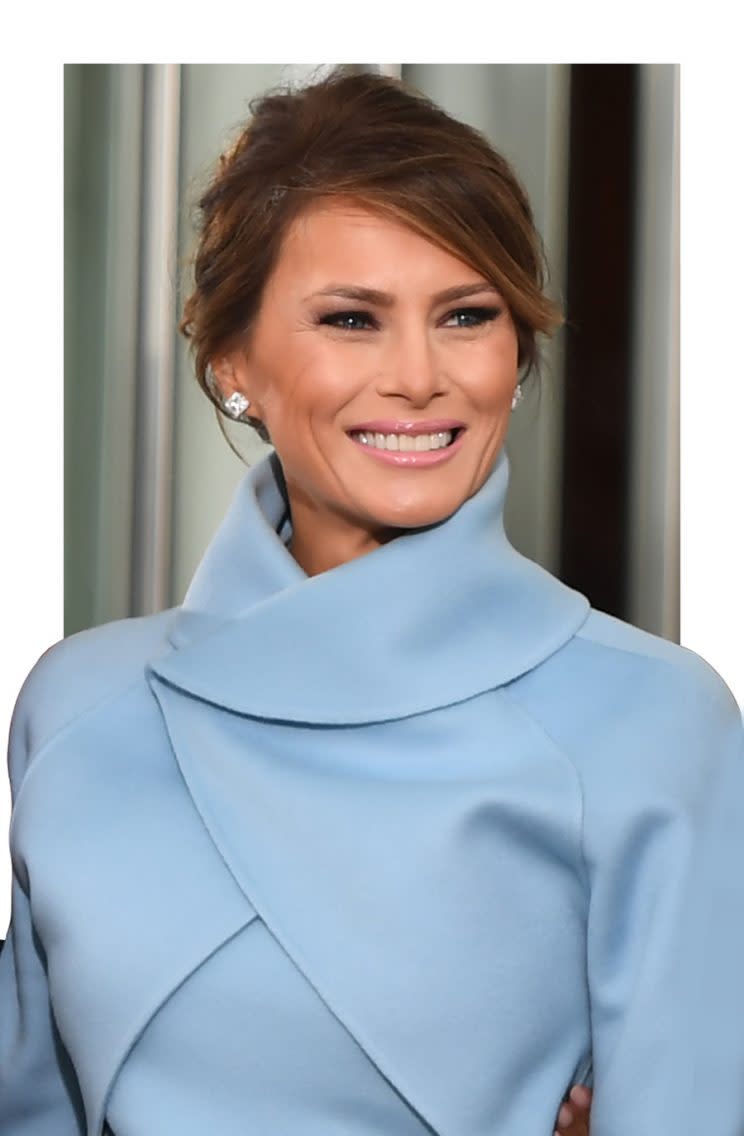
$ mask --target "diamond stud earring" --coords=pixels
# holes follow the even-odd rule
[[[514,393],[512,400],[511,407],[513,411],[516,408],[522,399],[523,393],[521,384],[517,384]]]
[[[250,401],[240,392],[234,391],[229,397],[224,399],[222,405],[229,415],[236,420],[240,418],[244,412],[250,405]]]

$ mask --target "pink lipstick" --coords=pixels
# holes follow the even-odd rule
[[[466,431],[459,423],[453,423],[449,420],[436,420],[436,430],[430,421],[425,423],[427,429],[422,429],[423,423],[416,423],[416,429],[402,430],[389,428],[391,424],[387,421],[379,421],[367,424],[366,429],[360,428],[360,434],[349,434],[350,440],[361,449],[365,450],[372,458],[393,466],[409,468],[423,468],[440,464],[448,460],[461,448]],[[371,440],[376,435],[394,434],[411,436],[441,433],[453,433],[458,431],[449,443],[430,450],[389,450],[378,445]],[[379,425],[388,427],[384,430],[371,429]]]
[[[385,434],[395,434],[416,435],[463,429],[465,425],[462,421],[442,418],[427,420],[374,420],[354,425],[348,429],[346,433],[357,432],[369,432]]]

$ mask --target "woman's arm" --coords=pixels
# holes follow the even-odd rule
[[[0,953],[0,1132],[15,1136],[79,1136],[84,1130],[77,1086],[69,1060],[56,1034],[52,1016],[43,957],[34,935],[28,909],[28,899],[14,879],[12,919],[8,937]]]
[[[70,1061],[57,1035],[52,1013],[43,951],[33,928],[28,891],[18,865],[14,863],[11,925],[0,955],[0,1132],[15,1136],[81,1136],[85,1129],[79,1092]],[[9,761],[12,799],[15,803],[27,761],[26,744],[26,718],[23,693],[17,703],[11,726]]]
[[[629,726],[617,720],[624,753],[614,753],[612,737],[596,748],[593,763],[584,765],[586,785],[584,840],[590,894],[587,961],[590,991],[594,1079],[591,1122],[593,1136],[656,1136],[663,1133],[696,1136],[703,1130],[719,1136],[741,1136],[744,1131],[744,736],[740,711],[722,681],[704,663],[701,668],[669,671],[655,689],[645,689],[642,708]]]

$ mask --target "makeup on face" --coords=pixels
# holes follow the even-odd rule
[[[237,362],[239,385],[269,431],[285,474],[294,530],[292,551],[319,570],[374,549],[404,530],[433,524],[452,514],[485,480],[497,457],[506,432],[517,375],[518,340],[511,315],[497,287],[469,265],[402,224],[364,208],[335,201],[309,207],[286,236],[247,347]]]

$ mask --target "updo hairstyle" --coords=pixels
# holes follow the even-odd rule
[[[219,410],[219,394],[209,381],[209,362],[241,344],[259,310],[264,288],[276,263],[284,236],[293,220],[314,199],[342,196],[401,222],[480,272],[503,296],[516,326],[522,379],[538,365],[537,333],[551,334],[562,321],[560,310],[544,293],[544,254],[526,194],[508,163],[477,130],[457,120],[401,80],[341,64],[319,81],[306,87],[279,86],[250,102],[251,118],[229,150],[222,154],[211,181],[198,203],[198,243],[194,260],[194,288],[186,300],[180,327],[193,351],[197,381]],[[270,440],[262,422],[249,419],[265,442]]]

